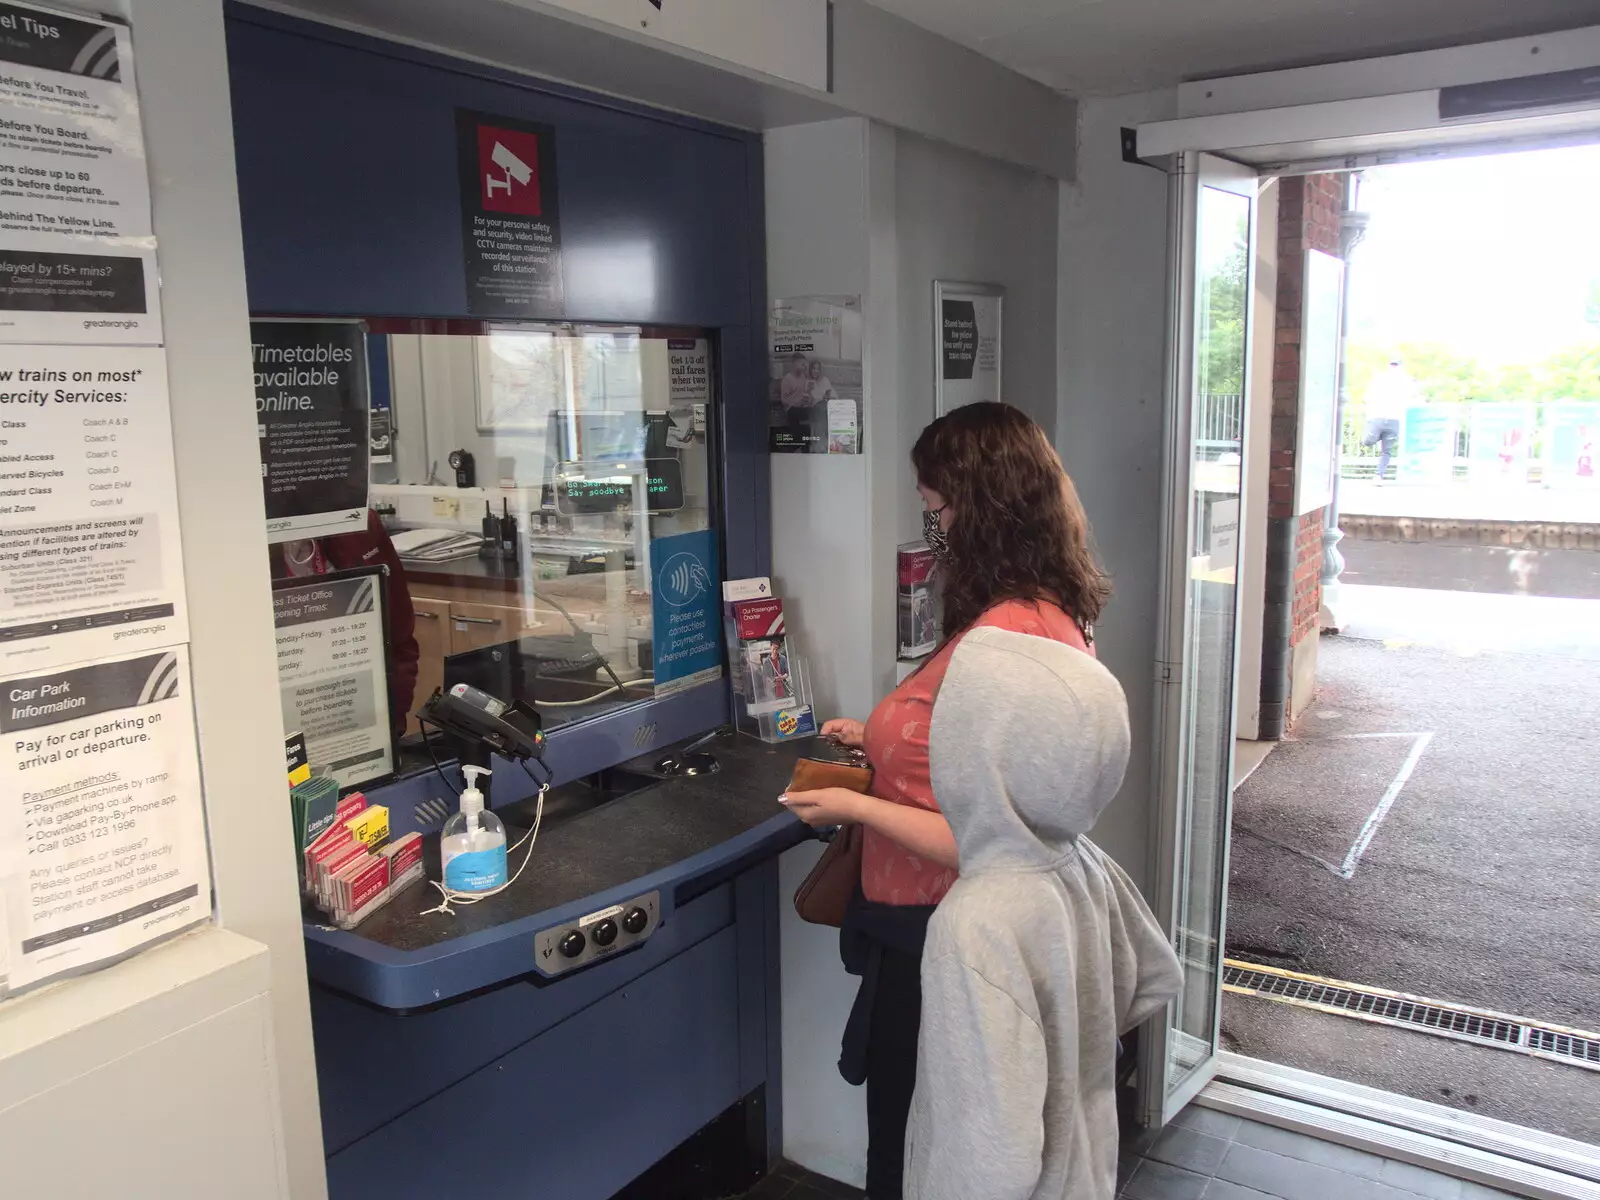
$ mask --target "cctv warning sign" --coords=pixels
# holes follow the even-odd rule
[[[485,211],[517,214],[536,217],[542,215],[541,184],[537,167],[539,159],[539,136],[533,133],[480,124],[477,129],[479,159],[480,205]]]
[[[514,318],[562,315],[563,293],[554,129],[545,125],[458,109],[457,122],[465,277],[469,312],[477,316]]]

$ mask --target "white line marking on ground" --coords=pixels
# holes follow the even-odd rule
[[[1368,817],[1340,867],[1334,869],[1336,874],[1347,880],[1353,877],[1355,870],[1401,791],[1417,765],[1422,755],[1434,736],[1432,732],[1401,734],[1363,734],[1343,735],[1348,738],[1410,737],[1415,740],[1412,748],[1377,806]]]

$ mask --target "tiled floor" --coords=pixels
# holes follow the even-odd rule
[[[1124,1146],[1119,1173],[1119,1197],[1123,1200],[1513,1200],[1507,1193],[1304,1135],[1192,1105],[1166,1131],[1133,1139]],[[741,1200],[865,1200],[862,1192],[786,1163]]]
[[[1191,1105],[1166,1131],[1127,1144],[1120,1166],[1120,1196],[1128,1200],[1438,1200],[1499,1200],[1505,1193],[1322,1140]]]
[[[786,1161],[771,1175],[741,1200],[864,1200],[864,1193],[856,1189],[812,1173]]]

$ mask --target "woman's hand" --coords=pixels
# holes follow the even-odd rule
[[[822,729],[822,736],[834,739],[844,746],[859,749],[864,746],[865,729],[863,723],[848,719],[834,719],[826,722]]]
[[[860,822],[863,809],[863,802],[870,799],[850,789],[834,787],[787,793],[779,799],[794,815],[814,829]]]

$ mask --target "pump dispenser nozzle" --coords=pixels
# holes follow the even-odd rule
[[[460,796],[460,812],[466,816],[469,830],[477,826],[477,815],[483,812],[485,806],[483,794],[476,783],[479,776],[493,775],[491,769],[473,765],[464,765],[461,769],[467,785]]]

